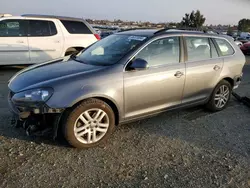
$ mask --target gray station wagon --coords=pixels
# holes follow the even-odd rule
[[[163,111],[203,104],[212,111],[219,111],[224,109],[229,102],[232,90],[238,87],[241,81],[243,67],[245,63],[245,58],[238,46],[228,37],[196,31],[191,31],[164,29],[162,30],[132,30],[113,34],[93,44],[78,54],[31,66],[19,72],[10,79],[8,87],[10,91],[8,100],[11,108],[18,119],[16,125],[22,125],[29,134],[49,128],[53,128],[54,138],[61,131],[68,142],[73,146],[79,148],[87,148],[96,146],[103,142],[110,136],[116,125],[158,114]]]

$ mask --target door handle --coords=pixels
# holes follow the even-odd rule
[[[179,78],[184,75],[183,72],[178,71],[173,75],[178,78]]]
[[[215,65],[213,69],[216,71],[220,70],[220,66],[216,65]]]
[[[17,43],[24,43],[24,41],[17,41]]]
[[[59,40],[57,40],[53,42],[57,43],[61,43],[60,42]]]

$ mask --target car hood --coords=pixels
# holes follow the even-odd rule
[[[10,90],[16,93],[25,90],[26,88],[30,88],[30,86],[38,84],[43,82],[52,80],[57,79],[62,79],[68,76],[73,76],[82,73],[86,73],[96,71],[102,69],[106,66],[98,66],[90,65],[82,63],[72,60],[68,58],[61,59],[58,59],[40,64],[34,65],[22,70],[12,77],[9,81],[9,85],[8,85]]]

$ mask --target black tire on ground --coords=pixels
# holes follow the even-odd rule
[[[224,80],[223,80],[218,83],[210,97],[210,98],[207,104],[206,103],[206,108],[211,111],[214,112],[220,111],[226,108],[230,100],[232,91],[232,86],[228,81]],[[229,89],[229,97],[225,105],[221,108],[216,107],[215,100],[215,96],[218,91],[219,90],[222,85],[223,87],[223,85],[227,86]]]
[[[67,117],[65,117],[62,123],[63,127],[63,132],[64,136],[68,143],[74,147],[83,149],[85,148],[89,148],[99,146],[100,144],[104,144],[106,140],[110,137],[115,127],[115,117],[114,113],[112,109],[108,104],[101,100],[93,98],[92,98],[85,100],[73,109],[68,113]],[[79,141],[76,137],[74,133],[74,125],[79,116],[84,112],[89,109],[93,109],[94,108],[98,108],[102,110],[108,115],[109,121],[109,126],[107,131],[103,137],[98,141],[94,143],[86,144]]]

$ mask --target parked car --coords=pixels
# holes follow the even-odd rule
[[[16,16],[18,17],[7,15],[0,17],[0,65],[9,65],[30,64],[39,63],[62,57],[78,52],[82,50],[100,39],[99,35],[94,30],[85,20],[74,18],[54,16],[38,15],[28,15]]]
[[[250,33],[248,32],[241,32],[240,35],[241,38],[250,38]]]
[[[77,55],[31,66],[19,72],[11,78],[8,85],[10,92],[8,100],[11,108],[18,118],[24,122],[24,126],[29,134],[31,130],[43,129],[53,121],[54,138],[61,129],[64,136],[71,145],[78,148],[87,148],[96,146],[105,141],[111,134],[117,125],[147,117],[169,110],[196,105],[204,105],[212,111],[221,111],[228,105],[232,90],[238,87],[241,81],[243,67],[245,63],[245,57],[234,41],[219,35],[212,35],[200,32],[158,30],[130,30],[132,31],[121,32],[111,35],[95,43]],[[199,46],[196,41],[203,41]]]
[[[242,42],[242,44],[246,43],[250,41],[250,37],[242,38],[243,37],[238,37],[237,40],[238,41]]]
[[[243,44],[241,41],[237,40],[237,37],[233,37],[228,35],[223,35],[231,39],[232,40],[234,40],[237,46],[241,47]]]
[[[244,43],[241,47],[242,48],[240,48],[245,55],[246,55],[250,54],[250,42],[246,42],[248,43]]]
[[[111,31],[102,31],[100,35],[102,39],[108,36],[113,34],[113,32]]]

